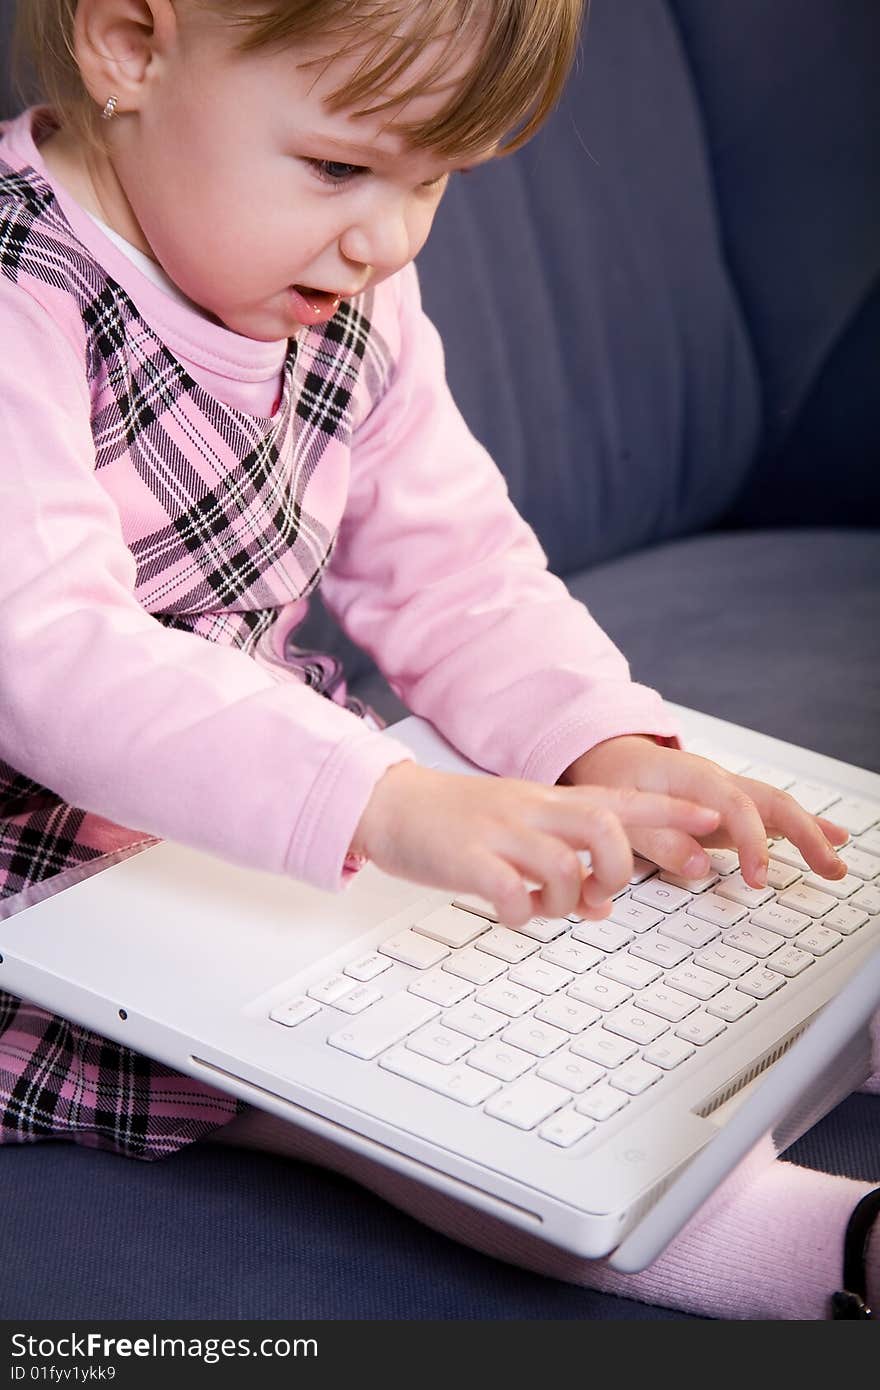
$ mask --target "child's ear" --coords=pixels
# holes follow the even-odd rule
[[[118,114],[138,109],[151,81],[177,36],[178,24],[172,0],[79,0],[73,34],[76,60],[85,86],[97,104],[102,109],[111,93],[118,97]]]

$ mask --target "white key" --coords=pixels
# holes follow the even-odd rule
[[[442,970],[479,985],[487,984],[505,972],[505,964],[489,954],[479,951],[472,945],[451,953],[443,963]]]
[[[506,927],[498,926],[484,934],[475,943],[476,949],[495,956],[510,963],[517,964],[538,951],[540,947],[538,942]]]
[[[593,1027],[570,1043],[570,1051],[579,1057],[584,1057],[606,1068],[615,1068],[636,1054],[639,1048],[628,1040],[608,1032],[603,1027]]]
[[[640,1044],[644,1044],[652,1042],[668,1030],[666,1022],[655,1015],[643,1011],[630,1004],[626,1004],[606,1017],[602,1026],[616,1035]]]
[[[737,989],[757,999],[764,999],[783,986],[786,982],[784,976],[768,969],[764,966],[756,966],[737,982]]]
[[[408,991],[443,1007],[449,1007],[463,1000],[474,992],[474,986],[445,972],[441,969],[436,969],[416,978],[408,987]]]
[[[601,1082],[587,1091],[575,1104],[575,1111],[598,1121],[608,1119],[629,1103],[628,1097],[620,1091],[614,1089],[605,1082]]]
[[[833,896],[838,899],[847,899],[864,886],[864,881],[861,877],[848,873],[844,878],[837,880],[828,879],[818,874],[812,873],[805,877],[804,882],[805,886]]]
[[[406,1046],[422,1055],[443,1063],[455,1062],[473,1047],[473,1041],[435,1022],[418,1030],[407,1039]]]
[[[634,935],[632,931],[609,919],[589,922],[571,928],[571,936],[576,940],[608,952],[616,951],[631,941]]]
[[[365,955],[343,967],[343,973],[359,981],[369,981],[379,974],[392,967],[392,960],[377,953],[372,952]]]
[[[712,1017],[701,1010],[683,1022],[675,1031],[676,1037],[700,1046],[704,1045],[726,1030],[726,1025],[719,1017]]]
[[[847,936],[851,935],[868,921],[868,914],[863,910],[854,907],[850,904],[840,904],[823,918],[823,925]]]
[[[861,851],[880,857],[880,828],[869,830],[861,834],[855,843],[856,847]],[[840,850],[836,851],[840,854]]]
[[[588,1117],[578,1114],[573,1107],[555,1114],[538,1129],[538,1136],[561,1147],[569,1147],[584,1137],[595,1129],[595,1124]]]
[[[848,831],[852,835],[862,835],[880,820],[880,804],[862,799],[848,796],[835,803],[827,818]]]
[[[668,1071],[679,1065],[695,1052],[694,1046],[683,1039],[673,1035],[669,1035],[644,1051],[643,1057],[646,1062]]]
[[[436,1016],[439,1011],[437,1006],[414,996],[407,991],[386,999],[328,1036],[327,1043],[364,1060],[371,1060],[385,1049],[399,1042],[410,1033]]]
[[[813,956],[806,951],[802,951],[794,946],[787,945],[781,948],[771,956],[767,958],[766,964],[767,968],[788,978],[792,978],[798,975],[813,963]]]
[[[632,991],[612,981],[600,978],[595,971],[576,979],[567,991],[569,997],[597,1008],[606,1011],[618,1006],[631,996]]]
[[[692,900],[687,909],[688,915],[693,915],[722,928],[726,928],[735,924],[746,916],[746,909],[738,903],[724,898],[712,891]]]
[[[677,942],[668,936],[652,931],[634,942],[625,953],[660,966],[669,967],[677,965],[689,957],[691,953],[689,948]]]
[[[578,1033],[601,1017],[599,1010],[579,1002],[564,994],[558,994],[542,1002],[534,1011],[534,1017],[540,1021],[549,1023],[570,1033]]]
[[[656,864],[635,853],[633,855],[634,867],[634,871],[629,880],[629,885],[635,885],[643,882],[658,872],[658,867]]]
[[[568,984],[576,977],[571,972],[538,957],[534,957],[509,970],[508,980],[544,994],[551,994]]]
[[[352,990],[334,1001],[333,1007],[347,1014],[356,1014],[378,1002],[384,997],[379,989],[362,982]]]
[[[750,909],[756,909],[773,897],[773,891],[770,887],[759,889],[749,886],[744,879],[741,871],[737,871],[719,883],[716,893],[720,896],[736,902]]]
[[[731,987],[715,997],[706,1005],[706,1013],[720,1018],[729,1023],[736,1022],[756,1006],[756,998],[745,994],[741,990]]]
[[[502,1035],[502,1041],[539,1057],[546,1057],[567,1041],[569,1036],[566,1032],[552,1025],[540,1023],[530,1017],[509,1025]]]
[[[610,1075],[608,1081],[613,1088],[621,1090],[632,1096],[641,1094],[660,1079],[664,1072],[659,1068],[641,1060],[636,1059],[626,1063]]]
[[[851,904],[864,910],[873,915],[880,913],[880,886],[865,883],[850,900]]]
[[[577,1057],[566,1049],[549,1058],[537,1067],[536,1075],[577,1094],[581,1093],[601,1079],[605,1074],[604,1068],[588,1060]]]
[[[274,1006],[269,1013],[270,1019],[287,1027],[294,1027],[320,1011],[320,1004],[304,997],[297,997],[279,1005]]]
[[[872,880],[880,874],[880,858],[875,854],[866,852],[853,843],[837,852],[839,857],[847,866],[849,873],[863,880]]]
[[[631,897],[627,896],[615,902],[610,915],[610,919],[622,926],[636,932],[643,932],[648,930],[664,919],[664,913],[634,901]],[[880,870],[880,861],[878,861],[878,870]]]
[[[543,997],[540,993],[512,983],[507,978],[498,980],[479,990],[475,996],[477,1001],[510,1017],[520,1017],[534,1007]]]
[[[756,926],[747,921],[738,925],[725,934],[722,940],[727,945],[761,959],[766,957],[783,944],[783,939],[781,935]]]
[[[780,906],[796,910],[815,918],[821,917],[834,906],[836,900],[832,895],[807,887],[803,884],[798,884],[789,889],[777,899]]]
[[[735,871],[739,868],[739,859],[737,854],[731,850],[719,848],[711,849],[705,851],[715,873],[722,876],[726,875]]]
[[[467,1056],[467,1064],[487,1073],[503,1081],[514,1080],[534,1065],[534,1057],[518,1049],[495,1042],[491,1042],[474,1049]]]
[[[460,894],[453,897],[452,906],[475,914],[482,917],[491,922],[498,922],[497,914],[492,904],[476,895]]]
[[[786,837],[773,841],[771,853],[773,858],[802,872],[808,872],[811,868],[798,849]]]
[[[336,974],[310,987],[307,991],[309,997],[321,1003],[333,1005],[342,996],[355,988],[355,981],[350,977],[343,974]]]
[[[811,919],[807,914],[782,907],[777,903],[768,903],[756,912],[751,914],[750,921],[752,925],[764,928],[788,939],[795,937],[811,924]]]
[[[569,1102],[571,1098],[568,1091],[533,1076],[526,1076],[512,1083],[490,1099],[485,1108],[485,1113],[524,1130],[532,1129],[556,1110]]]
[[[833,805],[840,802],[840,793],[828,786],[799,779],[791,784],[786,790],[810,815],[818,815],[825,811]],[[830,811],[828,818],[834,821],[835,817],[834,812]]]
[[[436,964],[450,954],[448,948],[411,930],[407,929],[382,943],[378,948],[379,952],[405,964],[421,969],[426,969]]]
[[[694,878],[689,878],[664,870],[659,876],[662,882],[668,883],[684,889],[691,893],[698,893],[703,892],[718,882],[719,875],[713,872],[704,877]]]
[[[702,1001],[708,1000],[727,986],[726,978],[692,963],[682,966],[667,974],[665,982],[669,987],[677,989]]]
[[[654,878],[631,890],[631,895],[634,900],[647,906],[668,913],[681,909],[692,900],[692,894],[686,890],[673,884]]]
[[[789,788],[795,781],[794,774],[775,765],[761,762],[750,764],[745,774],[751,779],[760,781],[782,790]]]
[[[638,997],[638,1007],[656,1015],[670,1022],[679,1022],[698,1007],[693,998],[676,990],[668,988],[664,982],[641,991]]]
[[[466,945],[487,930],[489,925],[485,919],[450,905],[445,905],[411,924],[413,930],[452,948],[458,948]]]
[[[699,949],[720,935],[721,928],[683,912],[675,914],[662,924],[659,929],[659,935],[669,938],[692,949]]]
[[[781,861],[773,858],[771,849],[768,865],[767,874],[768,887],[777,892],[781,892],[794,883],[801,877],[800,871],[795,869]]]
[[[462,1003],[447,1011],[443,1017],[444,1024],[449,1027],[479,1041],[485,1040],[500,1030],[510,1020],[502,1013],[471,1001],[467,1003]]]
[[[540,959],[575,973],[582,973],[605,958],[604,953],[592,947],[566,937],[547,945],[541,950]]]
[[[551,941],[569,929],[570,924],[566,918],[557,918],[535,917],[517,930],[529,937],[545,943]]]
[[[755,964],[755,958],[743,951],[735,949],[720,942],[716,942],[711,944],[694,957],[694,964],[718,973],[729,979],[739,978]]]
[[[647,961],[636,959],[628,953],[619,953],[597,968],[597,974],[633,989],[639,989],[659,978],[662,973],[661,969]]]
[[[500,1083],[494,1078],[464,1064],[446,1065],[430,1060],[406,1048],[397,1048],[379,1058],[379,1065],[386,1070],[419,1084],[470,1107],[479,1105],[500,1088]]]
[[[842,935],[833,930],[828,929],[825,925],[814,924],[800,935],[797,940],[797,948],[818,956],[823,956],[842,941]]]

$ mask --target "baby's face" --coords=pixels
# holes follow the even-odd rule
[[[320,48],[234,54],[229,30],[181,41],[154,71],[140,112],[114,143],[113,165],[147,244],[168,275],[186,295],[236,332],[265,342],[295,335],[303,322],[314,322],[290,287],[300,285],[349,297],[395,273],[416,256],[427,236],[451,171],[464,165],[407,147],[388,120],[418,121],[438,110],[448,93],[416,98],[399,113],[392,109],[367,117],[328,113],[322,101],[357,64],[357,58],[337,59],[322,76],[320,67],[303,69],[296,64]]]

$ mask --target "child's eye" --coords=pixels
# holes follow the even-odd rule
[[[357,175],[368,171],[359,166],[338,161],[310,159],[306,160],[319,179],[327,183],[338,186],[349,182]]]

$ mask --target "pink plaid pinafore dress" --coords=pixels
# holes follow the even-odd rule
[[[280,610],[315,589],[334,546],[335,534],[303,505],[308,483],[329,443],[350,442],[355,387],[372,403],[380,398],[392,377],[393,361],[380,333],[372,326],[373,293],[341,306],[334,319],[291,340],[284,365],[281,405],[270,419],[247,415],[217,400],[191,377],[73,231],[45,178],[33,168],[15,169],[0,158],[0,273],[23,288],[40,280],[71,295],[83,319],[97,477],[110,491],[121,470],[135,469],[157,504],[149,527],[136,534],[123,516],[126,539],[137,564],[136,598],[157,621],[254,655]],[[160,1158],[205,1135],[244,1109],[242,1102],[24,1000],[0,991],[0,1143],[63,1139],[145,1160]],[[0,761],[0,917],[27,905],[153,840],[66,803],[8,764]],[[301,680],[382,727],[374,712],[347,693],[339,664],[331,657],[297,648],[288,641],[278,680]],[[184,455],[178,441],[200,435],[200,423],[211,428],[211,459]],[[308,577],[299,591],[291,592],[291,568]],[[176,479],[173,502],[163,479],[170,470]],[[279,566],[282,554],[297,563]]]

